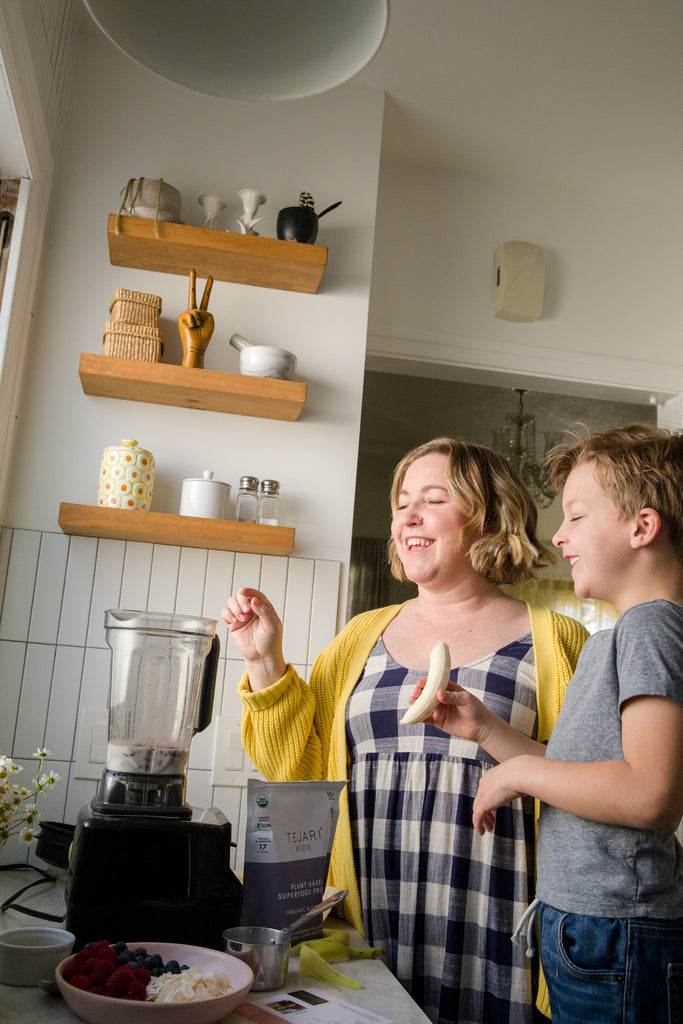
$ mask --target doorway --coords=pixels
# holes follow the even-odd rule
[[[410,449],[438,435],[450,435],[466,441],[492,445],[493,430],[504,423],[506,413],[516,411],[518,399],[513,387],[492,385],[366,369],[362,405],[346,620],[364,609],[402,601],[415,595],[414,584],[397,582],[391,576],[385,554],[390,528],[389,494],[394,466]],[[576,429],[603,430],[633,422],[657,423],[657,409],[646,394],[636,396],[641,400],[630,402],[529,389],[524,397],[525,412],[535,416],[539,461],[542,457],[544,433]],[[539,537],[549,546],[562,517],[558,498],[539,512]],[[541,572],[541,578],[572,580],[567,568],[562,562]]]

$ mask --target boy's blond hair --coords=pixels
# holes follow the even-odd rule
[[[570,445],[561,445],[551,450],[546,460],[552,484],[558,491],[562,489],[570,473],[577,465],[594,462],[596,480],[624,518],[630,518],[643,508],[652,508],[660,514],[676,556],[683,563],[683,435],[647,424],[635,423],[629,425],[592,434]]]
[[[490,582],[512,584],[534,576],[537,568],[555,562],[555,556],[537,537],[537,507],[531,494],[504,458],[486,446],[459,441],[449,437],[438,437],[413,449],[399,462],[394,471],[391,493],[392,515],[396,512],[406,472],[410,465],[418,459],[432,453],[448,456],[447,485],[449,493],[461,511],[470,518],[458,540],[471,541],[469,556],[474,569]],[[392,575],[399,580],[407,580],[393,540],[388,543],[388,554]]]

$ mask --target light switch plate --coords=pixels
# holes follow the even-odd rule
[[[211,782],[213,786],[236,787],[246,787],[248,778],[257,778],[261,777],[248,758],[242,745],[241,738],[241,721],[239,717],[220,717],[216,723],[216,728],[214,754],[211,776]]]

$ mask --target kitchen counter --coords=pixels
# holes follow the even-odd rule
[[[361,982],[365,987],[360,990],[337,989],[300,974],[296,969],[299,958],[291,957],[287,985],[271,994],[275,996],[300,987],[316,988],[391,1020],[395,1024],[429,1024],[429,1019],[409,996],[381,960],[354,960],[337,965],[347,975]],[[75,1024],[79,1019],[59,996],[52,996],[35,987],[19,987],[0,984],[0,1023],[5,1024]],[[54,871],[57,876],[54,884],[47,883],[30,890],[19,901],[23,906],[60,915],[64,913],[64,872]],[[0,871],[0,904],[38,876],[32,871]],[[57,923],[41,921],[11,908],[0,915],[0,930],[42,924],[60,927]],[[350,934],[350,945],[359,947],[365,945],[361,937],[345,922],[331,917],[327,926],[345,928]],[[243,1019],[232,1013],[224,1018],[223,1024],[244,1024]],[[253,993],[259,997],[265,993]]]

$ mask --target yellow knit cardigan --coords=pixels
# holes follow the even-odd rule
[[[401,608],[400,604],[363,613],[353,618],[315,661],[308,685],[289,664],[282,678],[264,690],[251,692],[245,672],[237,690],[243,703],[242,742],[249,757],[268,781],[331,780],[348,780],[350,760],[346,740],[346,708],[349,697],[364,670],[367,659],[379,636]],[[557,717],[581,648],[589,633],[575,620],[528,604],[536,665],[539,741],[547,742]],[[360,896],[354,861],[347,792],[345,787],[340,796],[340,808],[328,878],[329,886],[350,891],[344,903],[344,914],[359,934],[364,934]],[[544,982],[541,977],[538,1006],[548,1017],[550,1012]]]

